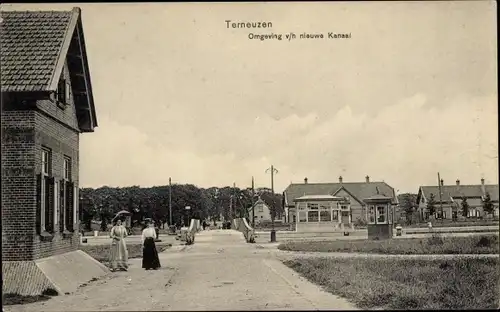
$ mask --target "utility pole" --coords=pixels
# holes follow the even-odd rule
[[[271,235],[271,242],[275,242],[276,240],[276,234],[274,220],[275,222],[276,209],[274,199],[274,174],[278,172],[277,168],[276,170],[272,164],[271,167],[266,170],[266,173],[270,172],[271,174],[271,188],[273,199],[271,215],[272,226]]]
[[[440,205],[441,217],[441,221],[443,221],[443,211],[442,194],[442,185],[439,172],[438,173],[438,179],[439,193]]]
[[[255,227],[255,217],[254,210],[255,206],[254,199],[255,195],[254,182],[254,178],[252,175],[252,197],[251,201],[252,205],[252,227]]]
[[[169,226],[171,226],[173,225],[172,208],[172,188],[171,179],[169,176]]]

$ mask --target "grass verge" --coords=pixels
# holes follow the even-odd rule
[[[79,249],[85,252],[101,263],[107,264],[109,261],[111,244],[106,244],[104,245],[80,245]],[[142,258],[142,244],[127,244],[127,247],[129,259],[138,258]],[[164,251],[171,247],[170,243],[161,242],[157,242],[156,245],[158,252]]]
[[[384,240],[377,241],[371,240],[359,240],[315,241],[296,241],[286,242],[279,245],[277,249],[288,251],[315,252],[355,252],[366,253],[389,254],[499,254],[499,236],[494,234],[463,237],[442,237],[438,234],[425,238],[407,238]]]
[[[49,300],[52,296],[57,296],[58,294],[56,290],[52,289],[46,289],[41,295],[33,296],[29,296],[17,294],[8,293],[6,294],[2,294],[2,304],[6,306],[10,305],[14,305],[27,304],[36,302]]]
[[[295,270],[312,282],[324,287],[329,292],[346,298],[362,309],[372,309],[376,308],[389,309],[494,309],[499,307],[498,281],[500,277],[499,270],[499,259],[459,259],[445,260],[367,259],[360,258],[348,259],[331,259],[327,258],[299,259],[284,261],[285,265]]]

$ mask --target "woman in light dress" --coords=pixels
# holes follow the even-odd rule
[[[112,239],[111,247],[110,266],[112,271],[116,271],[119,270],[123,271],[127,271],[128,267],[128,252],[125,240],[127,236],[127,229],[122,224],[122,220],[118,219],[110,232],[110,236]]]
[[[153,269],[155,270],[161,267],[155,243],[157,236],[153,221],[150,221],[147,227],[143,230],[142,235],[143,255],[142,264],[142,268],[147,269],[145,270]]]

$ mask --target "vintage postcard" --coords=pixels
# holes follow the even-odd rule
[[[2,3],[0,12],[2,172],[2,299],[5,311],[141,311],[244,310],[499,309],[499,241],[497,5],[495,1],[348,1],[344,2],[64,3]]]

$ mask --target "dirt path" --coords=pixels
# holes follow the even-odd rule
[[[73,294],[55,297],[45,302],[4,307],[4,311],[20,312],[25,311],[113,311],[134,310],[138,311],[185,310],[262,310],[279,309],[283,310],[356,309],[353,305],[343,299],[323,291],[317,286],[310,283],[276,259],[276,253],[272,250],[258,248],[258,245],[245,243],[242,233],[230,230],[215,230],[202,232],[197,236],[195,244],[187,247],[175,246],[160,254],[160,260],[163,267],[157,271],[146,271],[141,268],[141,259],[131,259],[129,272],[113,273],[108,277],[80,288]]]

